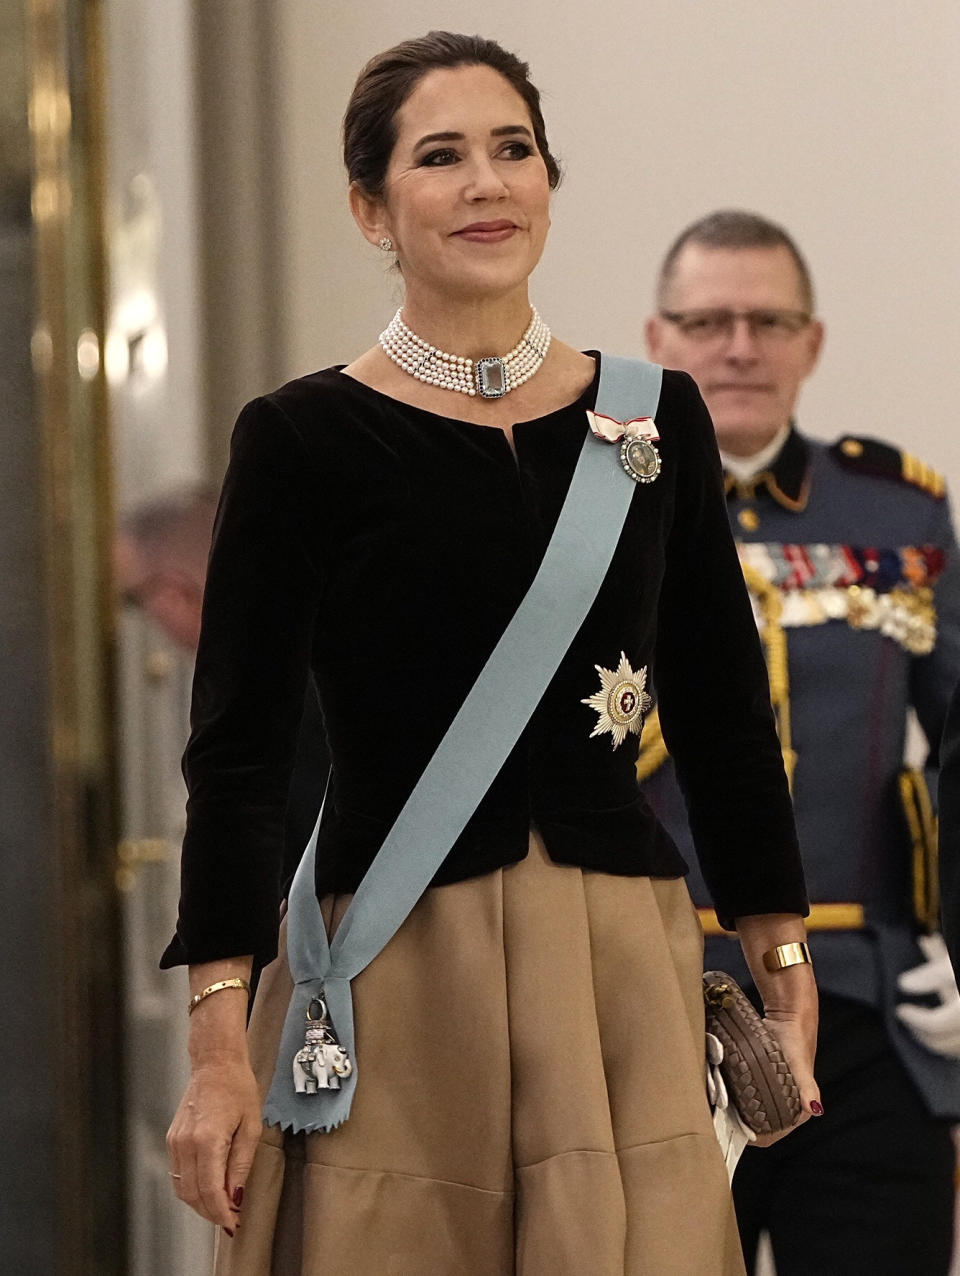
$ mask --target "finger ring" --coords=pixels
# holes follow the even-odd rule
[[[181,1174],[172,1172],[168,1172],[170,1177],[175,1180],[179,1180],[183,1177]]]

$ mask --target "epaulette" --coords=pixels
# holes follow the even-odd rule
[[[914,456],[891,445],[871,438],[846,435],[829,448],[835,460],[846,469],[876,477],[882,477],[901,481],[921,489],[939,501],[945,497],[946,487],[944,476]]]

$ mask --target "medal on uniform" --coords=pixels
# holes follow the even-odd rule
[[[626,474],[637,483],[649,484],[655,481],[661,470],[661,458],[654,443],[660,439],[653,417],[637,418],[624,422],[587,410],[587,416],[590,428],[595,437],[605,442],[620,443],[620,463]]]
[[[306,1013],[305,1036],[304,1046],[295,1055],[292,1067],[296,1093],[316,1094],[320,1088],[339,1089],[341,1079],[349,1077],[353,1070],[352,1062],[337,1037],[329,1018],[326,1003],[320,995],[309,1002]]]

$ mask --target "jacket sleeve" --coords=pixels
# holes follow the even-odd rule
[[[710,416],[692,380],[683,377],[684,402],[677,448],[677,497],[660,602],[655,674],[664,739],[675,763],[700,864],[722,926],[732,930],[736,916],[772,913],[807,914],[808,907],[790,796],[770,701],[766,665],[727,516],[720,459]]]
[[[931,782],[935,783],[939,748],[949,701],[960,676],[960,551],[954,534],[949,501],[933,501],[933,514],[925,536],[926,543],[942,549],[945,555],[944,571],[934,587],[934,603],[937,615],[937,638],[933,649],[928,655],[914,658],[911,665],[911,700],[930,748],[927,766]]]
[[[945,568],[933,591],[937,617],[937,636],[933,651],[912,661],[910,679],[911,701],[930,748],[923,774],[938,813],[939,865],[939,887],[941,903],[941,925],[956,972],[960,967],[960,697],[955,693],[960,681],[960,552],[954,534],[948,500],[937,501],[925,541],[944,550]]]
[[[262,963],[276,956],[285,810],[307,682],[313,628],[322,587],[311,515],[319,500],[307,450],[292,423],[269,398],[249,403],[238,418],[213,534],[191,706],[191,733],[182,764],[188,790],[187,823],[182,855],[180,907],[176,935],[161,959],[162,967],[251,954]]]
[[[938,792],[939,820],[939,851],[942,928],[956,976],[960,979],[960,683],[950,701],[940,752],[940,766]]]

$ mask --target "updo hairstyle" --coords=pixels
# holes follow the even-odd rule
[[[529,112],[537,147],[546,166],[550,189],[556,189],[561,177],[560,165],[549,150],[538,90],[529,79],[529,65],[487,38],[434,30],[420,38],[407,40],[371,59],[360,73],[343,120],[344,161],[350,183],[355,183],[368,198],[383,199],[387,168],[397,138],[396,115],[422,78],[433,70],[478,65],[488,66],[502,75],[523,99]]]

